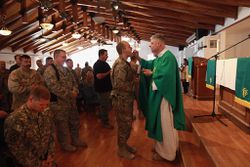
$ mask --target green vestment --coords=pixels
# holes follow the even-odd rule
[[[182,97],[181,84],[180,80],[178,67],[177,62],[174,56],[170,51],[166,51],[162,56],[150,61],[141,60],[141,64],[142,68],[149,69],[153,70],[153,74],[150,78],[141,73],[140,83],[139,98],[139,102],[140,108],[143,112],[146,118],[146,129],[148,132],[149,137],[159,141],[163,140],[162,134],[161,119],[161,115],[160,106],[163,98],[165,98],[169,103],[171,105],[174,118],[174,125],[175,129],[180,130],[185,130],[185,115],[183,109],[183,101]],[[152,80],[155,84],[158,90],[152,90]]]

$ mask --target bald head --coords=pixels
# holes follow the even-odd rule
[[[121,41],[121,43],[120,41],[116,47],[116,49],[119,55],[126,59],[132,55],[132,49],[128,42],[125,41]]]

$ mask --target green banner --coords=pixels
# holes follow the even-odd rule
[[[191,56],[189,59],[188,57],[188,75],[191,79],[192,70],[192,67],[193,59]]]
[[[238,58],[237,65],[236,79],[235,94],[235,101],[240,104],[246,107],[250,108],[250,96],[248,91],[250,90],[250,58]]]
[[[215,82],[214,83],[215,79],[215,60],[208,60],[207,64],[206,77],[206,87],[210,89],[214,90],[214,86]]]

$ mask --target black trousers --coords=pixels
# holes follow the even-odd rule
[[[189,82],[183,81],[182,81],[182,83],[185,95],[187,92],[188,94]]]

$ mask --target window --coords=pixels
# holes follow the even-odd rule
[[[217,48],[217,40],[210,40],[210,48]]]

